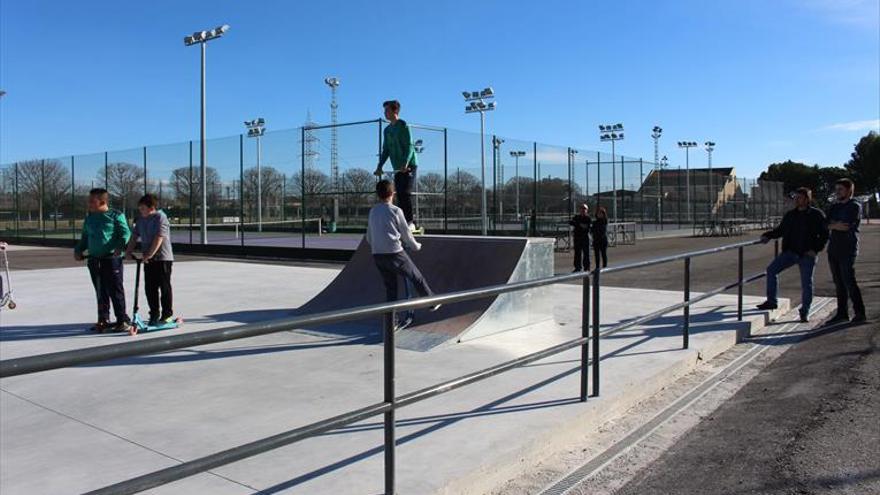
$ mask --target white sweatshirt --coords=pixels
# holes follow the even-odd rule
[[[401,209],[389,203],[381,202],[372,207],[369,214],[367,231],[365,238],[370,245],[373,254],[391,254],[403,251],[404,247],[414,251],[421,250],[421,244],[416,241],[409,228]]]

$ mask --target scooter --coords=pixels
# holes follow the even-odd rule
[[[0,241],[0,253],[2,253],[2,260],[5,273],[5,283],[7,287],[4,287],[4,278],[0,275],[0,309],[5,307],[11,310],[16,308],[16,304],[13,299],[13,294],[8,260],[6,250],[7,244]]]
[[[132,336],[142,333],[174,329],[179,327],[183,322],[183,318],[177,317],[171,322],[154,325],[150,325],[141,318],[138,312],[139,308],[138,304],[139,298],[139,289],[141,273],[141,268],[144,263],[142,258],[132,255],[132,259],[136,261],[136,274],[135,283],[134,302],[132,314],[132,323],[129,329],[129,334]]]

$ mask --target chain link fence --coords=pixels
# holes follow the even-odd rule
[[[568,232],[567,221],[579,204],[606,208],[610,222],[634,224],[641,235],[660,232],[700,235],[731,235],[747,229],[766,227],[778,221],[788,205],[781,183],[737,177],[734,168],[660,167],[648,160],[490,135],[484,136],[486,175],[482,176],[480,134],[438,127],[411,125],[419,163],[415,186],[416,222],[430,233],[479,234],[482,228],[481,201],[484,186],[487,194],[488,230],[497,235],[560,235]],[[349,248],[356,245],[365,228],[376,178],[373,174],[380,153],[385,122],[374,120],[336,125],[337,146],[334,160],[330,126],[311,126],[267,132],[261,137],[230,136],[207,141],[205,189],[208,244],[328,248]],[[82,155],[26,160],[0,165],[0,236],[4,239],[78,239],[85,214],[88,191],[96,186],[108,189],[112,206],[133,220],[138,198],[146,192],[155,194],[172,223],[173,242],[199,244],[201,231],[202,185],[198,140],[186,142]]]

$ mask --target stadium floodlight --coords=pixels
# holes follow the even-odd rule
[[[612,158],[611,162],[612,168],[612,219],[616,222],[618,217],[617,212],[617,203],[616,170],[615,166],[616,160],[616,148],[615,150],[616,141],[624,139],[624,126],[621,122],[614,124],[609,124],[599,125],[599,133],[600,141],[604,142],[609,141],[612,143]],[[621,164],[621,178],[623,181],[623,164]]]
[[[684,149],[686,153],[686,185],[687,221],[693,221],[693,216],[691,200],[691,191],[689,165],[689,149],[699,145],[694,141],[678,141],[678,147]]]
[[[208,244],[207,233],[207,168],[206,159],[207,155],[206,148],[206,46],[208,41],[221,37],[230,29],[230,25],[224,24],[209,31],[198,31],[189,36],[184,37],[185,46],[200,45],[201,57],[201,89],[200,136],[200,171],[201,193],[201,207],[200,218],[201,222],[200,239],[202,245]]]
[[[468,104],[465,109],[465,113],[480,113],[480,119],[481,167],[481,181],[482,185],[481,204],[481,213],[482,235],[488,235],[487,195],[486,186],[485,139],[485,112],[495,110],[496,106],[495,102],[486,102],[483,100],[493,99],[495,95],[494,91],[491,87],[487,87],[482,90],[470,91],[462,91],[462,95]]]

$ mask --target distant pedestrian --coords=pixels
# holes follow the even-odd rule
[[[587,204],[583,204],[578,207],[578,214],[573,216],[569,223],[573,228],[572,236],[573,238],[574,262],[574,271],[577,272],[584,270],[590,271],[590,258],[589,254],[590,246],[589,234],[592,227],[592,220],[589,214],[589,208]]]
[[[594,257],[597,269],[600,268],[600,257],[602,262],[601,267],[607,267],[607,258],[608,238],[607,233],[608,221],[606,208],[598,205],[595,219],[592,223],[592,228],[591,228]]]
[[[792,266],[797,264],[800,271],[802,295],[801,299],[800,318],[802,322],[807,322],[813,295],[813,278],[816,260],[819,252],[824,248],[829,236],[824,213],[817,208],[811,205],[812,195],[810,188],[801,187],[794,192],[795,207],[784,215],[780,224],[774,229],[762,234],[761,240],[768,243],[770,239],[782,238],[782,252],[767,266],[766,301],[756,307],[762,310],[777,309],[778,274]]]
[[[136,220],[134,229],[125,254],[129,257],[140,239],[144,271],[145,291],[149,307],[149,326],[171,323],[175,321],[173,309],[173,297],[171,281],[172,268],[174,260],[170,235],[170,223],[165,213],[158,209],[158,200],[153,194],[146,194],[138,201],[138,209],[141,216]]]
[[[853,199],[854,185],[852,180],[844,178],[835,182],[835,200],[828,209],[830,236],[828,248],[828,260],[836,291],[837,303],[837,311],[828,323],[836,323],[848,320],[848,301],[852,301],[854,316],[851,322],[858,323],[866,321],[866,312],[860,289],[857,283],[854,265],[859,246],[859,227],[861,215],[861,205]]]
[[[74,249],[74,256],[78,261],[88,257],[87,265],[96,295],[98,319],[92,330],[102,332],[108,329],[121,332],[128,331],[130,321],[125,308],[125,295],[123,283],[123,261],[121,255],[129,239],[130,230],[123,214],[119,211],[109,207],[109,192],[101,187],[90,190],[88,200],[88,213],[84,221],[81,236]],[[109,324],[111,301],[116,319],[115,325]]]
[[[432,291],[424,277],[403,248],[415,251],[421,250],[421,244],[417,241],[408,227],[401,209],[391,204],[394,194],[394,188],[391,182],[381,179],[376,186],[376,191],[379,201],[369,212],[366,240],[369,245],[386,290],[386,300],[390,302],[397,300],[398,290],[398,276],[403,277],[415,290],[422,297],[433,295]],[[405,320],[397,324],[399,329],[408,326],[412,323],[412,316],[408,314]],[[432,306],[430,311],[436,311],[441,305]]]
[[[396,99],[383,102],[384,116],[390,122],[385,128],[381,154],[375,174],[381,178],[383,164],[390,158],[394,173],[394,188],[398,197],[398,205],[402,210],[409,230],[415,230],[416,228],[413,222],[413,210],[412,191],[416,178],[417,156],[409,127],[405,121],[399,118],[400,104]]]

